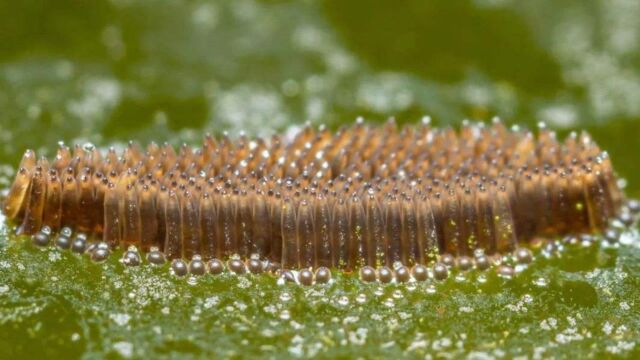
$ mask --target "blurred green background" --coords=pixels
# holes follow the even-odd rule
[[[407,124],[429,114],[437,124],[457,126],[462,119],[485,120],[498,115],[507,122],[531,126],[543,120],[562,134],[586,128],[610,154],[619,174],[628,180],[627,194],[640,197],[640,140],[640,2],[633,0],[572,1],[563,0],[527,2],[504,0],[446,1],[277,1],[28,0],[0,2],[0,163],[5,187],[22,152],[29,147],[49,156],[58,141],[118,145],[129,139],[197,143],[205,131],[265,135],[309,122],[337,127],[362,115],[370,122],[382,122],[390,115]],[[4,226],[0,256],[0,353],[19,355],[138,357],[164,355],[191,357],[218,355],[228,357],[317,355],[346,357],[411,356],[529,357],[570,356],[570,348],[585,356],[634,356],[639,332],[638,246],[615,252],[590,251],[578,254],[577,269],[562,263],[538,268],[507,290],[481,291],[450,283],[439,297],[428,301],[405,289],[363,289],[349,278],[327,291],[338,300],[345,295],[353,305],[359,292],[377,300],[357,308],[313,304],[313,290],[290,289],[295,303],[289,311],[301,318],[265,336],[265,328],[281,320],[282,308],[264,312],[271,302],[281,303],[282,291],[268,279],[252,279],[251,292],[240,279],[209,280],[195,288],[148,268],[136,274],[119,268],[116,259],[103,267],[56,251],[40,252],[8,240]],[[141,306],[129,297],[134,279],[138,287],[163,286],[173,298],[157,295]],[[196,307],[201,313],[208,302],[219,311],[189,325]],[[531,290],[531,282],[541,277],[559,280],[547,290]],[[466,318],[438,309],[479,309]],[[368,351],[357,344],[369,332]],[[244,307],[234,308],[233,298],[243,298]],[[405,309],[385,304],[387,296]],[[61,282],[45,281],[56,273]],[[512,313],[506,304],[521,308]],[[584,320],[584,331],[574,322]],[[595,304],[582,299],[596,296]],[[306,333],[315,341],[304,342]]]

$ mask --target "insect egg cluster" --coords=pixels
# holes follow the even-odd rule
[[[618,185],[610,159],[586,133],[572,134],[561,142],[552,131],[542,128],[536,133],[520,128],[509,129],[498,121],[490,125],[465,123],[459,130],[422,125],[399,127],[392,121],[383,126],[370,126],[359,122],[334,132],[307,127],[290,137],[251,138],[207,137],[199,148],[151,144],[144,148],[132,142],[120,153],[113,149],[103,152],[93,147],[60,147],[54,159],[39,158],[31,151],[26,151],[3,207],[5,215],[17,225],[18,234],[32,235],[34,243],[44,246],[55,236],[55,246],[89,253],[95,261],[103,260],[116,246],[126,250],[122,263],[134,266],[146,261],[156,265],[168,260],[176,275],[229,272],[278,272],[287,278],[293,269],[300,283],[324,282],[331,269],[358,272],[362,280],[386,282],[446,278],[452,265],[461,271],[501,266],[495,259],[509,253],[520,263],[530,263],[532,256],[526,246],[536,239],[585,234],[607,234],[613,219],[631,224],[638,210],[637,202],[627,200]]]

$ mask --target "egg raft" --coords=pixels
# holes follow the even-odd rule
[[[290,280],[305,284],[330,281],[331,270],[358,271],[362,280],[387,282],[446,278],[448,269],[455,263],[462,271],[472,268],[484,270],[508,255],[523,263],[531,261],[530,243],[545,239],[556,239],[568,235],[603,234],[614,219],[630,224],[639,204],[626,199],[618,184],[609,156],[585,133],[572,133],[563,141],[558,140],[555,133],[541,126],[537,134],[519,127],[506,128],[500,121],[490,125],[464,123],[460,130],[432,127],[427,120],[420,125],[399,128],[393,121],[383,126],[370,126],[360,122],[334,132],[306,127],[293,136],[217,138],[207,135],[199,149],[184,145],[177,150],[169,145],[149,144],[145,149],[132,142],[119,154],[112,148],[104,152],[92,146],[59,147],[54,160],[38,159],[33,151],[27,149],[4,203],[4,214],[15,223],[18,235],[31,235],[35,245],[47,245],[55,237],[55,244],[103,261],[115,247],[125,249],[123,263],[136,266],[142,262],[137,250],[144,252],[149,263],[160,264],[169,258],[176,275],[218,273],[227,268],[234,273],[273,271]],[[498,270],[509,274],[509,266]],[[289,270],[296,270],[296,279]]]

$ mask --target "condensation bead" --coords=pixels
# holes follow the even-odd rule
[[[73,232],[70,227],[63,227],[60,231],[60,235],[70,238],[72,236]],[[86,235],[82,234],[80,235],[84,236],[86,239]]]
[[[537,286],[541,287],[545,287],[548,285],[548,281],[544,277],[540,277],[538,278],[533,280],[533,283]]]
[[[448,270],[447,266],[443,263],[436,263],[433,268],[433,272],[435,280],[445,280],[448,276]]]
[[[581,241],[583,246],[587,246],[594,243],[595,242],[595,238],[593,235],[589,234],[581,234],[580,237],[580,241]],[[533,257],[533,255],[534,254],[530,253],[531,257]]]
[[[171,264],[171,268],[173,271],[174,275],[179,276],[177,277],[182,277],[188,274],[188,268],[186,263],[181,259],[174,259]]]
[[[486,270],[491,266],[491,262],[489,258],[485,255],[480,255],[475,258],[475,265],[478,270],[482,271]]]
[[[147,261],[152,264],[155,265],[161,265],[165,263],[166,259],[164,253],[161,252],[157,250],[151,250],[147,255]]]
[[[206,271],[205,264],[199,258],[195,258],[190,262],[189,267],[189,273],[193,275],[204,275]]]
[[[82,237],[76,237],[73,241],[71,247],[71,251],[78,254],[82,254],[86,251],[87,247],[87,242],[86,238]]]
[[[634,199],[627,201],[627,206],[630,212],[634,214],[636,214],[640,213],[640,201],[635,199]]]
[[[455,266],[455,258],[453,255],[449,254],[443,254],[440,258],[440,262],[449,268]]]
[[[71,246],[72,241],[69,237],[62,234],[60,234],[56,237],[55,241],[55,245],[59,248],[65,250],[70,248]]]
[[[72,243],[71,238],[71,229],[67,228],[63,228],[60,232],[56,238],[55,243],[58,248],[66,250],[70,248]],[[79,234],[75,236],[77,240],[77,238],[85,239],[86,242],[87,236],[84,234]]]
[[[263,265],[261,261],[257,259],[250,259],[247,263],[247,267],[251,273],[256,274],[260,274],[263,270]]]
[[[610,243],[614,243],[618,242],[619,238],[619,233],[616,229],[612,228],[608,228],[604,233],[603,235],[605,240]]]
[[[500,265],[496,270],[498,275],[502,277],[507,279],[511,279],[515,274],[515,271],[513,267],[506,265]]]
[[[425,281],[428,279],[428,272],[426,267],[422,265],[418,264],[413,267],[412,271],[412,275],[415,280],[420,282]]]
[[[244,262],[238,259],[230,259],[228,263],[228,269],[232,272],[236,274],[244,274],[246,271]]]
[[[32,236],[32,243],[37,246],[41,247],[45,247],[49,245],[50,241],[50,235],[46,234],[42,232],[38,232]]]
[[[303,285],[308,286],[313,284],[313,273],[308,269],[303,269],[299,271],[298,277],[299,283]]]
[[[470,257],[464,256],[462,256],[458,258],[458,268],[462,271],[466,271],[470,270],[473,266],[473,262]]]
[[[295,277],[292,271],[288,270],[281,270],[280,273],[280,277],[286,281],[284,282],[288,282],[295,283],[296,281]]]
[[[556,242],[550,241],[546,243],[543,248],[543,252],[547,254],[549,256],[553,256],[559,253],[560,252],[560,248]]]
[[[393,279],[393,274],[390,268],[386,267],[382,267],[378,269],[378,280],[382,283],[390,283]]]
[[[315,275],[315,279],[317,283],[323,284],[328,283],[331,279],[331,273],[329,269],[325,267],[319,267],[316,271]]]
[[[395,277],[398,282],[403,283],[408,282],[410,279],[410,273],[408,268],[404,266],[401,266],[395,269]]]
[[[393,291],[392,296],[393,298],[398,299],[402,299],[404,296],[403,292],[401,290],[397,289]]]
[[[516,261],[520,264],[528,264],[532,262],[533,258],[533,256],[530,250],[525,248],[521,248],[517,249],[515,254],[516,258]]]
[[[375,269],[369,266],[365,266],[360,269],[359,276],[360,274],[360,279],[364,282],[374,282],[376,279],[376,274]]]
[[[45,225],[45,226],[42,227],[39,232],[43,233],[47,235],[52,235],[53,232],[51,228],[50,227]]]
[[[223,262],[217,259],[212,259],[208,261],[207,266],[210,274],[214,275],[218,275],[223,273],[225,268]]]
[[[106,260],[110,254],[110,251],[106,248],[98,246],[97,245],[96,249],[91,252],[91,259],[96,262],[101,262]]]
[[[137,251],[127,250],[123,255],[122,263],[128,266],[138,266],[142,263],[141,262],[140,256]]]
[[[574,246],[578,244],[579,243],[579,239],[577,236],[573,235],[569,235],[567,236],[566,236],[562,239],[565,244],[574,245]]]

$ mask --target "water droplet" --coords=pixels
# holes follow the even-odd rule
[[[478,248],[474,250],[474,256],[477,257],[483,256],[485,254],[484,249]]]
[[[60,234],[65,235],[63,236],[70,237],[72,234],[72,230],[70,228],[66,227],[65,227],[60,230]]]
[[[498,276],[505,279],[512,279],[514,275],[515,271],[511,266],[506,265],[502,265],[498,267],[497,272]]]
[[[50,227],[48,226],[43,226],[41,230],[40,230],[43,234],[50,235],[52,234],[52,231]]]
[[[349,299],[345,296],[340,296],[342,297],[338,298],[337,303],[342,306],[347,306],[349,303]]]
[[[283,310],[280,314],[280,319],[285,320],[289,320],[291,317],[290,312],[287,310]]]
[[[466,281],[467,279],[465,275],[463,274],[457,274],[455,277],[455,281],[458,283],[462,283]]]
[[[479,284],[483,284],[487,282],[487,276],[484,274],[480,274],[476,279],[476,280]]]
[[[385,307],[391,308],[395,306],[394,300],[391,298],[387,298],[383,303]]]
[[[542,277],[540,277],[536,279],[532,282],[537,286],[541,287],[545,287],[548,285],[548,281],[544,278]]]
[[[292,298],[292,296],[287,292],[285,292],[280,295],[280,300],[284,302],[287,302],[291,300]]]

